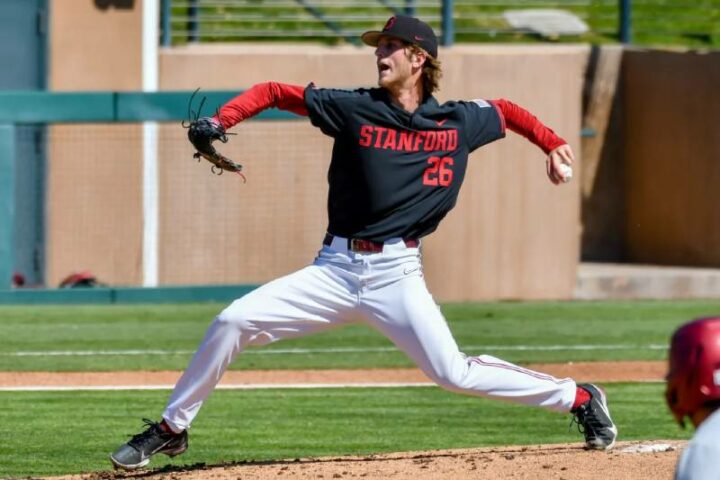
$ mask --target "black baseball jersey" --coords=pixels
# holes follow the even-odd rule
[[[329,186],[328,210],[329,218],[328,232],[338,236],[383,241],[393,237],[420,238],[434,231],[439,223],[454,206],[465,174],[469,152],[504,136],[503,122],[495,108],[484,100],[448,102],[441,105],[431,95],[411,114],[392,103],[387,92],[381,88],[355,90],[317,89],[311,85],[305,91],[305,102],[312,124],[335,139],[328,176]]]

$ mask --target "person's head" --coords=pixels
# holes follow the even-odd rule
[[[720,406],[720,317],[707,317],[697,319],[679,327],[672,336],[669,355],[669,370],[667,375],[666,400],[669,407],[678,423],[683,427],[685,416],[689,417],[695,426],[702,422],[708,412]]]
[[[375,54],[377,58],[378,78],[378,85],[384,88],[392,90],[400,86],[412,85],[417,82],[421,84],[424,96],[428,96],[439,89],[439,80],[442,74],[438,54],[438,43],[436,35],[429,25],[414,17],[398,15],[390,18],[386,23],[382,31],[369,31],[362,34],[361,39],[365,44],[376,47]]]

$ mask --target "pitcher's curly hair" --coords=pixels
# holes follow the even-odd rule
[[[423,76],[422,76],[424,95],[428,96],[439,90],[439,82],[442,76],[441,62],[438,60],[432,57],[423,49],[417,45],[409,43],[407,53],[408,58],[417,53],[422,52],[426,55],[427,59],[423,67]]]

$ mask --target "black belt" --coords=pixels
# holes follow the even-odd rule
[[[347,248],[351,251],[361,253],[377,253],[383,251],[384,243],[370,240],[355,238],[347,238]],[[419,245],[419,239],[403,239],[403,240],[407,248],[417,248]],[[330,246],[335,237],[331,234],[327,233],[323,241],[323,245]]]

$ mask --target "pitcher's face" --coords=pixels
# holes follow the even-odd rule
[[[407,54],[407,44],[401,40],[390,37],[381,37],[378,42],[375,52],[378,72],[378,86],[385,88],[390,88],[394,85],[402,85],[412,76],[412,63]]]

